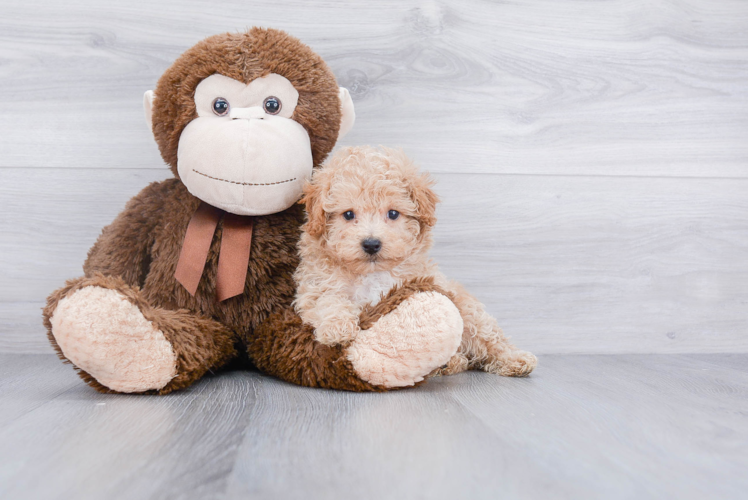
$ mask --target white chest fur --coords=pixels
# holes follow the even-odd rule
[[[350,291],[350,298],[354,303],[362,305],[369,304],[377,304],[380,300],[382,295],[388,292],[392,288],[401,282],[389,272],[385,271],[381,271],[359,276],[351,286]]]

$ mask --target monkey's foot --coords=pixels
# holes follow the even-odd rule
[[[361,331],[347,350],[347,356],[359,377],[372,384],[389,388],[403,387],[413,385],[421,381],[434,370],[448,363],[460,345],[463,328],[463,322],[458,310],[449,298],[435,291],[415,292],[378,319],[367,329]]]
[[[86,372],[102,385],[111,390],[128,393],[162,389],[177,375],[177,357],[170,343],[156,326],[145,318],[138,306],[117,290],[96,286],[86,286],[73,291],[59,301],[50,318],[52,335],[63,354],[76,366]]]

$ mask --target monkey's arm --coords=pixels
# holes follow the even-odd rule
[[[429,279],[421,279],[406,283],[390,291],[386,297],[375,306],[367,306],[360,315],[360,332],[350,344],[330,346],[316,341],[313,327],[306,323],[290,308],[273,314],[256,329],[249,341],[248,354],[259,369],[289,382],[306,386],[356,391],[378,391],[415,385],[436,369],[448,362],[459,346],[463,325],[458,310],[444,292]]]
[[[164,181],[150,184],[128,202],[125,208],[112,223],[103,229],[101,234],[89,252],[83,267],[85,276],[91,277],[97,272],[109,276],[119,276],[130,286],[142,286],[149,269],[150,261],[150,249],[154,242],[155,226],[162,218],[163,200],[173,182]]]

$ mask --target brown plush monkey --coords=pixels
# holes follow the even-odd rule
[[[378,344],[322,345],[289,307],[294,295],[293,273],[298,263],[296,248],[304,215],[298,203],[304,182],[353,123],[353,106],[346,90],[338,88],[335,78],[323,60],[300,41],[280,31],[254,28],[245,33],[210,36],[183,54],[160,78],[155,91],[145,93],[146,116],[161,153],[176,178],[149,185],[131,200],[112,224],[105,228],[84,263],[85,276],[70,281],[50,296],[43,315],[49,338],[62,359],[71,361],[85,382],[102,392],[167,393],[184,387],[233,360],[252,362],[262,370],[296,384],[350,390],[382,390],[416,384],[454,354],[462,328],[438,329],[446,315],[460,322],[458,309],[429,281],[408,283],[362,315],[361,327],[376,330]],[[378,365],[395,381],[383,387],[355,370],[362,358],[367,366]],[[405,338],[410,348],[383,352],[380,345],[401,345]],[[415,294],[426,294],[427,300],[410,300]]]

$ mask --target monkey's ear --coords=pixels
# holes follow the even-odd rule
[[[143,101],[146,121],[150,131],[153,129],[152,121],[153,105],[154,93],[151,89],[145,92]]]
[[[355,112],[352,100],[349,92],[346,88],[340,87],[339,90],[339,97],[341,104],[341,122],[338,136],[338,140],[342,139],[351,129],[355,121]]]

